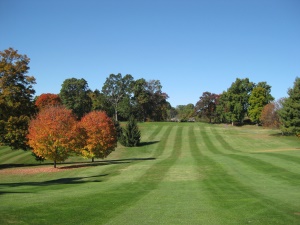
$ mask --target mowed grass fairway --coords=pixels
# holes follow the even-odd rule
[[[51,162],[46,162],[41,165],[35,162],[30,152],[12,151],[6,147],[0,147],[0,224],[145,224],[300,224],[300,140],[295,137],[282,137],[275,131],[253,126],[237,127],[199,123],[139,123],[142,133],[142,146],[133,148],[118,147],[106,160],[98,160],[94,163],[74,156],[63,164],[58,164],[59,169],[53,170]]]

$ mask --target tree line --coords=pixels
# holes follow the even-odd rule
[[[274,98],[271,94],[271,86],[264,82],[260,82],[256,84],[252,82],[247,78],[242,79],[237,78],[228,89],[220,94],[217,94],[206,91],[199,97],[199,101],[195,105],[191,104],[177,106],[176,110],[173,111],[173,115],[181,121],[188,121],[188,119],[194,117],[212,123],[230,123],[233,125],[237,124],[242,125],[246,123],[261,125],[267,127],[281,129],[282,134],[300,136],[300,78],[296,77],[293,87],[288,89],[288,97],[274,101]]]
[[[97,89],[93,91],[89,87],[85,79],[68,78],[64,81],[59,94],[46,93],[36,96],[33,86],[37,83],[34,76],[28,76],[30,59],[25,55],[20,54],[13,47],[0,52],[0,143],[8,145],[13,149],[30,149],[27,139],[29,123],[44,107],[51,105],[62,105],[74,114],[76,121],[80,121],[84,116],[94,111],[102,111],[117,124],[119,120],[127,121],[131,117],[139,121],[168,121],[172,120],[181,121],[207,120],[208,122],[240,124],[247,122],[277,127],[281,129],[284,134],[300,134],[300,108],[299,104],[300,94],[300,78],[296,78],[293,87],[288,90],[289,97],[274,102],[274,98],[270,95],[272,87],[265,82],[253,83],[247,78],[242,79],[237,78],[227,90],[220,94],[204,92],[196,104],[180,105],[174,108],[167,100],[169,95],[162,91],[162,85],[159,80],[149,80],[141,79],[135,80],[132,75],[110,74],[103,85],[101,91]]]

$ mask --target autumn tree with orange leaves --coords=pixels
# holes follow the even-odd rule
[[[83,145],[82,140],[85,138],[80,139],[81,132],[78,128],[76,119],[71,110],[69,110],[61,106],[55,107],[50,107],[43,110],[33,119],[29,123],[28,143],[33,150],[34,154],[43,158],[52,160],[54,163],[54,168],[56,168],[56,163],[59,162],[64,161],[69,157],[71,153],[75,151]]]
[[[115,127],[113,122],[107,115],[104,111],[93,111],[83,116],[80,122],[79,126],[85,130],[87,136],[85,146],[81,149],[81,153],[84,157],[88,158],[92,158],[92,161],[94,161],[94,158],[105,158],[113,151],[114,151],[117,146],[117,136]]]
[[[35,103],[36,107],[40,110],[44,109],[45,108],[53,106],[57,106],[62,105],[62,102],[59,96],[60,95],[48,93],[43,93],[45,94],[41,94],[37,99]]]
[[[280,118],[278,112],[278,110],[282,107],[281,105],[284,100],[285,99],[279,99],[278,101],[272,102],[271,102],[263,107],[261,114],[260,119],[263,127],[274,128],[278,129],[278,127],[279,129],[281,124],[280,122]]]

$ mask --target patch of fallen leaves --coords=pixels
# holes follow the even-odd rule
[[[0,174],[9,175],[26,175],[31,174],[46,173],[61,172],[67,169],[72,169],[70,168],[56,168],[52,167],[48,166],[50,167],[41,167],[19,168],[9,168],[1,170],[0,169]]]

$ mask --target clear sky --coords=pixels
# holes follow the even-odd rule
[[[106,78],[112,73],[130,74],[136,79],[142,78],[160,80],[163,90],[170,96],[168,100],[174,107],[191,103],[195,104],[204,91],[220,94],[229,87],[236,78],[248,78],[253,82],[265,81],[272,86],[272,95],[277,99],[287,96],[287,89],[292,87],[296,77],[300,77],[300,0],[71,0],[0,0],[0,51],[12,47],[31,58],[29,75],[35,76],[37,83],[34,87],[38,95],[44,93],[59,93],[63,81],[68,78],[84,78],[92,90],[101,89]]]

